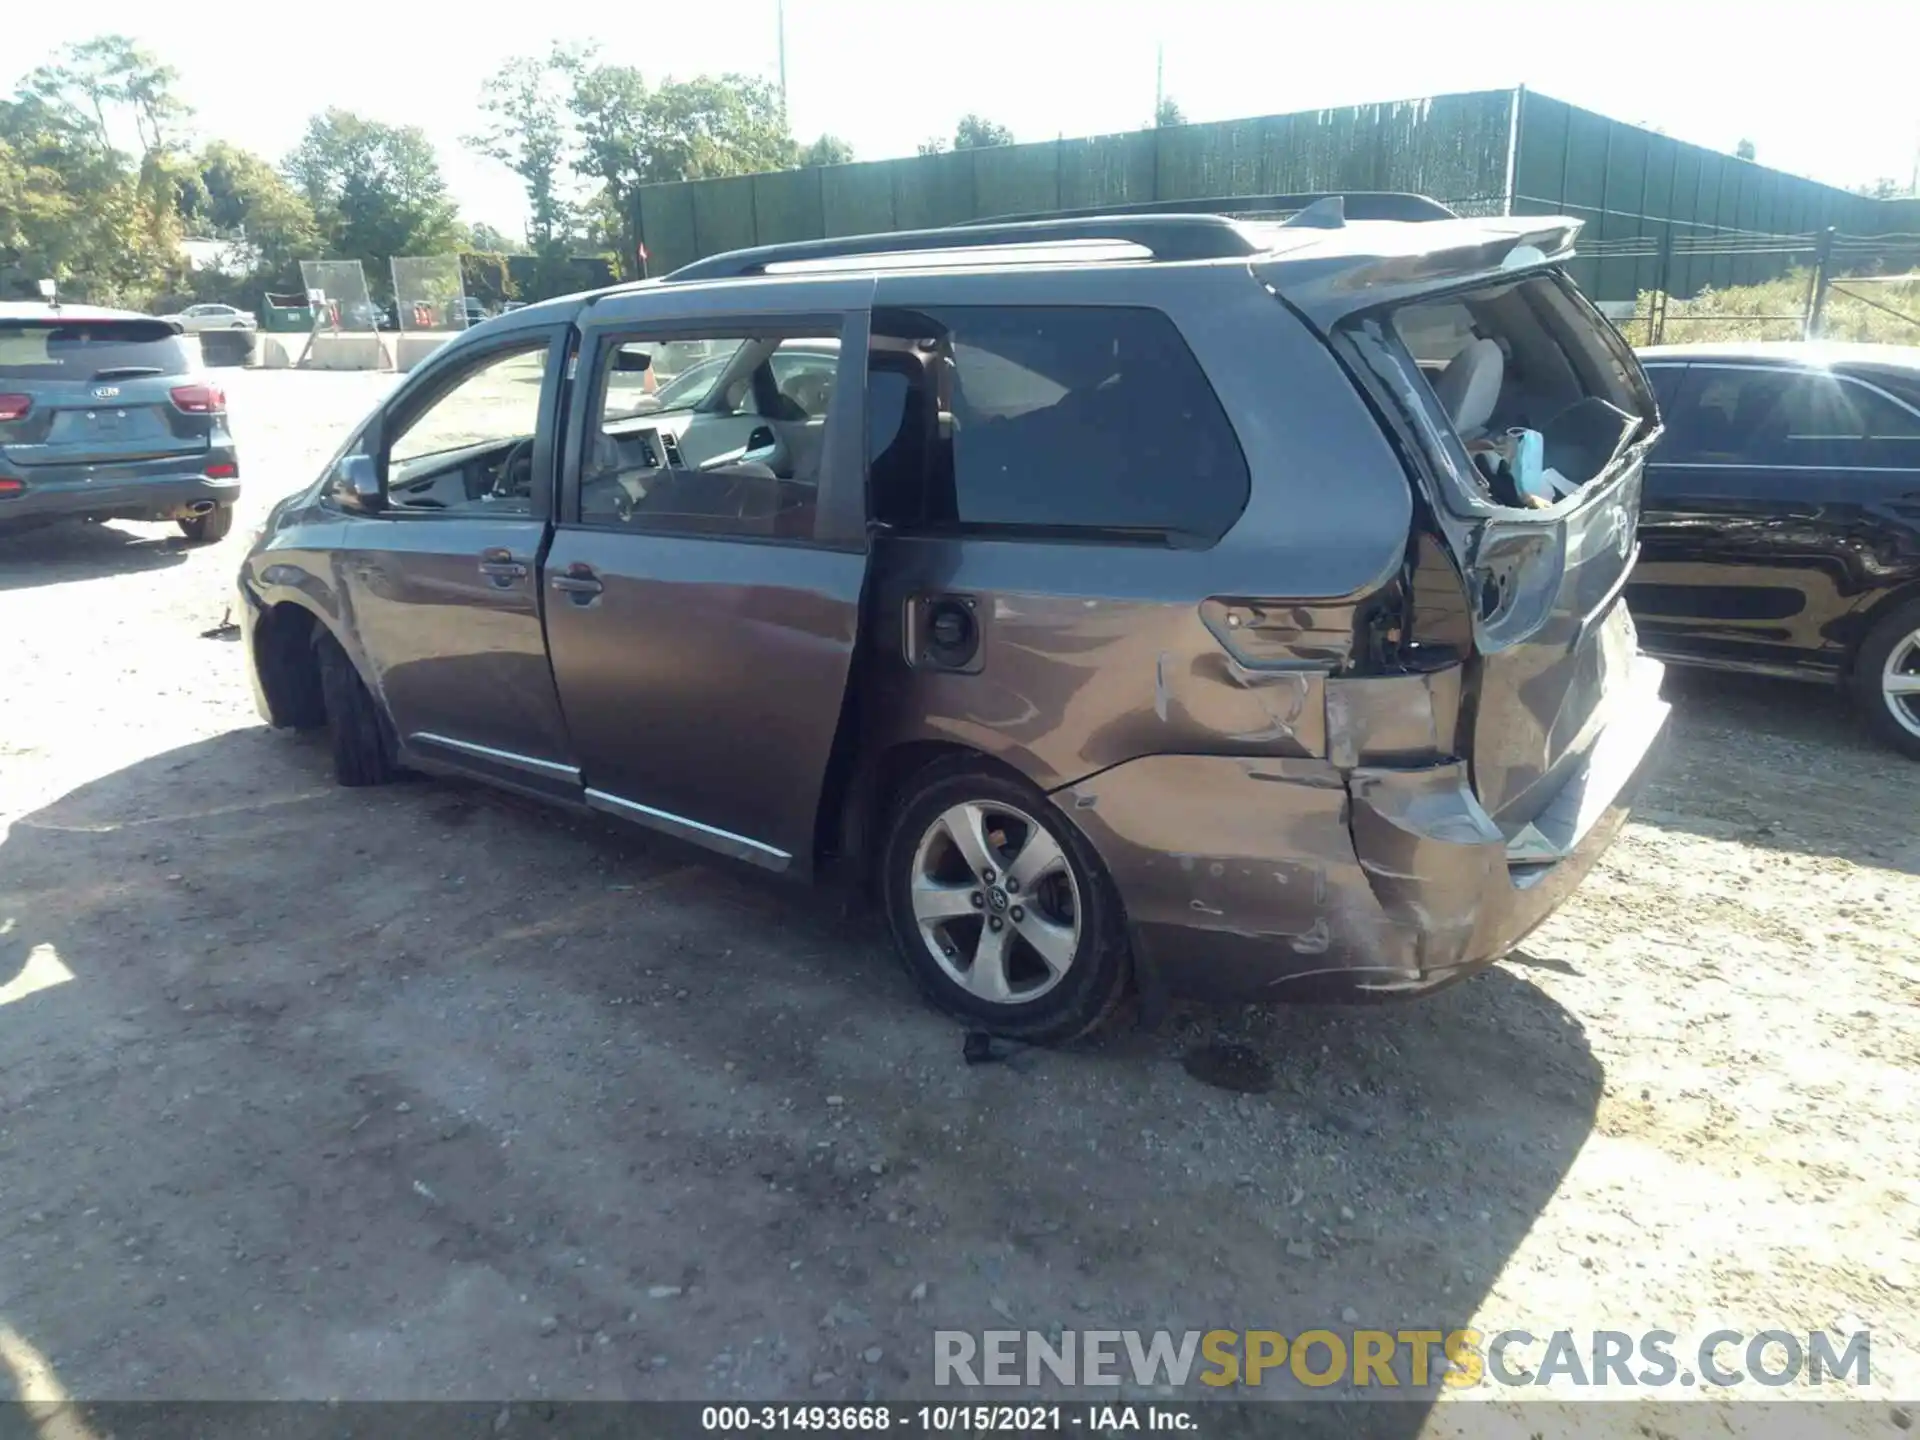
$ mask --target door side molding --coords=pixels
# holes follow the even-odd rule
[[[581,776],[577,767],[426,732],[412,732],[407,737],[408,746],[447,750],[462,756],[489,761],[545,777],[560,778],[577,784]]]
[[[793,859],[789,853],[750,838],[589,787],[583,795],[589,806],[604,813],[635,822],[702,847],[777,873],[785,871]]]

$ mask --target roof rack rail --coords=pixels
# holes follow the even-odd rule
[[[1053,218],[1083,218],[1097,216],[1212,215],[1235,219],[1259,219],[1297,214],[1329,200],[1339,200],[1346,220],[1423,221],[1459,218],[1456,212],[1436,200],[1409,192],[1375,191],[1341,191],[1255,196],[1233,196],[1141,202],[1072,210],[999,216],[961,226],[1002,224]]]
[[[669,283],[763,275],[772,267],[856,257],[1008,246],[1040,246],[1070,242],[1120,242],[1140,247],[1156,261],[1215,259],[1251,255],[1264,248],[1235,224],[1237,220],[1285,216],[1285,223],[1306,228],[1338,228],[1349,220],[1425,221],[1458,218],[1452,210],[1434,200],[1409,193],[1355,191],[1149,202],[1062,212],[1043,212],[966,222],[947,227],[793,242],[729,251],[689,263],[664,276]]]
[[[1187,214],[1116,216],[1097,211],[1085,216],[1043,216],[1012,222],[976,222],[965,225],[794,242],[724,252],[681,266],[664,277],[669,283],[762,275],[772,267],[843,258],[944,250],[975,250],[998,246],[1041,246],[1071,242],[1117,242],[1137,246],[1159,261],[1214,259],[1256,254],[1262,247],[1224,216]]]

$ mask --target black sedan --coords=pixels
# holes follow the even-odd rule
[[[1847,689],[1878,736],[1920,760],[1920,347],[1729,343],[1653,347],[1639,352],[1660,401],[1667,432],[1648,463],[1637,567],[1627,593],[1645,650],[1675,662],[1837,683]]]

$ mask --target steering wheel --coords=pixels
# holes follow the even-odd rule
[[[534,437],[526,437],[514,443],[503,458],[490,491],[491,498],[502,499],[521,498],[531,490],[531,452]],[[515,468],[523,465],[525,469],[524,484],[516,488],[514,476]]]

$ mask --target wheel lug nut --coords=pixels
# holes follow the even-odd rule
[[[991,884],[996,880],[995,872],[990,868],[983,871],[983,879],[987,884]]]
[[[1017,880],[1010,876],[1006,880],[1004,888],[1011,894],[1019,891],[1019,885]]]
[[[1022,922],[1024,918],[1024,912],[1021,906],[1013,906],[1010,912],[1010,917],[1016,924]]]
[[[970,897],[970,901],[973,907],[977,909],[982,908],[984,904],[984,898],[982,892],[976,891],[971,893]]]
[[[1003,921],[997,916],[989,917],[989,927],[992,931],[999,932],[1003,927]]]

